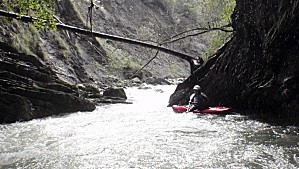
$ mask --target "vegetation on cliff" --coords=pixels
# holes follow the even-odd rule
[[[9,51],[21,56],[31,56],[44,63],[44,66],[52,70],[53,76],[48,76],[58,83],[67,82],[68,87],[83,83],[92,83],[99,88],[105,88],[113,84],[117,86],[122,83],[120,79],[129,78],[131,73],[133,73],[152,57],[151,51],[130,45],[126,45],[75,33],[69,31],[36,29],[36,24],[41,24],[39,28],[46,26],[44,22],[36,22],[35,25],[20,22],[14,19],[0,17],[0,25],[1,48],[5,50],[7,44],[15,47],[18,51]],[[166,28],[174,29],[178,24],[172,22],[172,17],[168,16],[162,5],[158,3],[154,3],[146,4],[145,2],[133,3],[128,2],[120,5],[115,1],[103,1],[99,8],[95,9],[93,18],[98,18],[98,22],[94,22],[94,30],[121,35],[138,39],[143,36],[149,35],[159,37],[156,31]],[[55,110],[59,107],[59,102],[55,102],[55,98],[48,101],[43,100],[43,95],[40,95],[39,104],[33,99],[34,95],[30,94],[31,98],[22,98],[25,94],[19,97],[25,102],[20,101],[18,106],[25,107],[12,111],[14,116],[3,116],[3,122],[11,122],[15,120],[27,120],[37,117],[41,117],[58,113],[69,112],[69,110]],[[188,64],[181,60],[165,54],[160,54],[153,64],[139,74],[140,79],[154,76],[163,78],[168,77],[179,77],[189,75]],[[85,27],[85,18],[89,3],[85,1],[78,1],[62,0],[55,3],[57,11],[57,18],[64,23],[81,27]],[[38,83],[28,77],[30,73],[26,73],[18,75],[27,80],[23,87],[15,84],[15,88],[27,89],[37,94],[39,89],[33,84]],[[193,41],[186,41],[176,45],[170,45],[169,47],[178,47],[182,51],[193,51],[186,47]],[[9,7],[3,4],[9,1],[1,1],[1,8],[3,8],[20,12],[17,6],[12,5]],[[29,14],[37,18],[39,12],[34,10],[40,5],[44,7],[41,3],[29,10]],[[134,21],[130,12],[132,4],[137,16],[143,16]],[[4,87],[0,89],[6,97],[9,94],[13,95],[13,89],[6,91]],[[201,39],[192,38],[195,43],[202,43]],[[52,106],[47,106],[48,110],[42,108],[42,103]],[[20,3],[23,12],[23,6],[29,5],[32,1],[28,4]],[[8,108],[2,111],[4,114],[12,108]],[[8,104],[5,100],[1,100],[1,103]],[[72,91],[74,95],[78,95],[77,91]],[[3,56],[9,58],[9,55],[4,53]],[[74,97],[73,103],[77,103],[75,100],[79,98]],[[81,110],[74,107],[73,111]],[[7,77],[6,81],[13,80]],[[43,20],[48,18],[40,16]],[[24,113],[19,113],[22,109]],[[46,15],[52,15],[51,12]],[[156,25],[154,28],[150,25]],[[153,33],[151,35],[148,30]],[[32,85],[30,81],[34,82]]]
[[[26,0],[28,1],[20,0],[12,0],[14,1],[8,0],[3,0],[1,1],[0,2],[1,8],[6,10],[11,11],[11,10],[17,12],[22,15],[29,15],[35,18],[34,23],[37,28],[42,28],[40,29],[49,28],[55,28],[55,25],[56,21],[54,18],[55,11],[54,8],[54,0],[50,0],[44,1],[45,0],[40,1],[36,0]]]
[[[204,66],[199,69],[182,84],[177,89],[170,99],[170,105],[174,104],[183,103],[194,84],[200,84],[205,91],[210,97],[211,104],[222,104],[244,110],[251,110],[257,118],[272,122],[279,122],[280,124],[299,125],[298,88],[299,90],[298,66],[299,40],[298,42],[299,18],[299,5],[298,1],[255,1],[237,0],[236,7],[232,17],[232,24],[235,32],[231,40],[216,53]]]
[[[174,25],[165,29],[161,28],[144,26],[139,29],[137,25],[137,39],[149,37],[150,38],[146,40],[150,40],[158,42],[175,34],[182,30],[187,30],[192,27],[199,26],[199,28],[213,26],[229,22],[228,18],[234,5],[233,0],[227,0],[221,3],[217,0],[203,1],[174,1],[165,0],[160,1],[145,1],[139,4],[135,7],[131,6],[137,12],[143,3],[148,7],[152,8],[153,11],[148,11],[153,18],[155,22],[161,23],[156,13],[167,13],[171,18],[162,18],[165,20],[172,20]],[[33,20],[38,28],[49,27],[55,26],[54,21],[54,1],[36,1],[32,0],[27,3],[16,1],[2,1],[2,8],[19,12],[21,14],[29,14],[40,19]],[[56,1],[57,16],[55,16],[55,21],[70,23],[80,27],[84,21],[82,14],[83,7],[85,7],[85,11],[89,13],[90,10],[86,11],[86,9],[91,9],[87,1],[81,1],[75,2],[67,0],[62,1]],[[38,33],[35,31],[24,31],[23,25],[13,20],[18,25],[17,29],[23,36],[15,35],[16,40],[12,40],[13,46],[22,51],[28,54],[34,54],[41,55],[42,58],[47,59],[47,53],[48,49],[44,49],[39,38],[30,38],[30,32],[33,32],[33,37],[38,37]],[[132,52],[126,46],[124,50],[121,49],[124,45],[119,46],[119,43],[116,47],[113,42],[107,45],[101,39],[101,45],[97,39],[98,43],[94,44],[89,41],[99,53],[105,52],[110,49],[101,48],[100,46],[109,46],[111,48],[120,49],[118,53],[125,58],[119,61],[118,57],[110,57],[108,60],[112,66],[116,63],[118,63],[119,67],[129,67],[133,70],[140,68],[144,61],[132,56]],[[174,43],[170,46],[177,48],[178,46],[183,49],[183,51],[195,56],[199,55],[204,56],[203,53],[206,49],[202,47],[209,43],[203,42],[203,44],[196,44],[198,40],[206,38],[200,36],[200,39],[195,38],[177,43]],[[57,39],[58,45],[62,47],[58,50],[60,58],[68,60],[71,56],[71,45],[65,42],[66,38],[63,38],[54,31],[53,37]],[[213,50],[223,43],[229,33],[225,32],[213,39],[210,48],[206,54],[210,54]],[[104,7],[113,6],[113,2],[101,2],[95,1],[94,5],[96,10],[100,10],[104,16],[108,12]],[[172,64],[166,72],[170,72],[172,75],[178,72],[176,67]],[[75,48],[79,54],[82,52],[80,45],[75,44]],[[98,16],[98,11],[94,11],[95,16],[89,15],[90,19],[97,18]],[[184,43],[195,43],[196,46],[184,46]],[[142,23],[138,21],[138,18],[135,18],[137,21],[135,25]],[[186,76],[182,74],[178,74],[174,76]],[[96,21],[93,27],[96,27],[98,23]],[[149,52],[145,55],[151,55],[153,52]],[[129,29],[135,29],[136,25]],[[68,15],[64,15],[67,11]],[[135,49],[133,53],[137,53]],[[168,43],[173,41],[171,39]],[[153,66],[160,66],[156,64]],[[162,29],[163,33],[160,33]],[[192,22],[189,21],[191,18]],[[113,11],[114,13],[118,11]]]
[[[68,113],[78,111],[91,111],[95,109],[95,105],[88,101],[80,97],[78,91],[75,87],[60,80],[51,69],[35,56],[31,56],[19,53],[14,49],[0,42],[0,98],[0,123],[6,123],[24,120],[30,120],[36,118],[44,117],[52,115],[57,115],[63,113]]]
[[[209,36],[193,36],[192,32],[180,40],[165,44],[168,48],[175,48],[191,55],[201,56],[213,54],[211,58],[182,84],[177,89],[170,99],[170,104],[185,103],[185,99],[194,84],[201,84],[211,98],[211,104],[223,104],[244,110],[250,109],[256,111],[257,117],[276,122],[276,118],[285,123],[292,124],[299,124],[298,105],[298,45],[298,1],[278,1],[248,2],[244,0],[237,0],[235,10],[230,20],[230,13],[234,10],[235,1],[231,0],[222,1],[218,0],[200,1],[150,0],[142,1],[112,1],[104,0],[98,4],[93,16],[99,20],[91,25],[94,30],[139,39],[163,43],[163,40],[181,33],[183,31],[195,29],[199,27],[207,28],[225,25],[233,26],[233,34],[229,31],[221,31]],[[154,56],[156,52],[133,46],[96,38],[91,36],[80,35],[67,31],[44,31],[38,32],[30,25],[26,25],[10,19],[0,19],[2,24],[0,33],[2,42],[12,44],[23,52],[41,57],[57,75],[57,77],[71,84],[84,83],[93,83],[101,87],[106,87],[106,83],[119,79],[131,77],[127,73],[135,71]],[[189,66],[183,61],[173,58],[166,54],[160,54],[147,69],[140,74],[140,78],[153,76],[170,77],[187,76],[189,71],[185,68]],[[83,27],[87,25],[84,21],[84,11],[88,12],[89,3],[85,1],[77,1],[63,0],[56,3],[58,11],[57,15],[62,22]],[[46,3],[30,6],[31,0],[29,4],[19,3],[24,7],[35,9],[39,6],[48,7]],[[214,54],[214,50],[218,47],[229,38],[232,38]],[[41,22],[37,20],[36,24],[43,26],[50,26],[54,24]],[[53,15],[49,9],[43,19],[54,19],[47,16]],[[204,10],[209,10],[213,15],[204,15]],[[36,16],[41,15],[36,11]],[[210,44],[208,39],[213,39]],[[10,8],[16,8],[13,4]]]

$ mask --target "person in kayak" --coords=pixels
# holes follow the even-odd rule
[[[199,85],[195,85],[193,88],[193,92],[190,97],[189,104],[187,111],[190,112],[197,109],[200,110],[206,109],[208,107],[207,104],[208,98],[206,94],[205,94],[201,91],[201,87]]]

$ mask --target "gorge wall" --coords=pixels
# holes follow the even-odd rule
[[[69,113],[77,111],[91,111],[95,109],[95,105],[92,103],[79,96],[79,93],[76,87],[66,83],[59,79],[53,71],[43,62],[35,56],[31,56],[23,54],[19,54],[16,50],[5,44],[0,41],[0,123],[8,123],[18,121],[23,121],[54,115],[58,115],[62,113]]]
[[[232,17],[234,32],[233,38],[218,51],[204,66],[200,68],[182,84],[178,86],[175,93],[171,96],[169,105],[186,103],[185,99],[190,93],[191,88],[195,84],[200,84],[209,97],[211,105],[220,104],[233,107],[264,121],[288,125],[299,125],[299,30],[299,0],[293,0],[288,1],[284,0],[248,1],[243,0],[236,0],[236,7]]]
[[[47,30],[39,32],[32,25],[5,18],[0,20],[2,27],[0,33],[1,41],[6,43],[15,47],[21,52],[41,57],[57,73],[58,77],[72,84],[81,83],[98,83],[101,87],[112,81],[114,82],[120,79],[128,79],[130,74],[136,71],[140,68],[155,55],[156,51],[141,47],[88,36],[82,35],[68,31],[55,30],[51,31]],[[205,21],[199,20],[195,10],[188,7],[184,7],[185,2],[174,2],[174,4],[167,0],[153,0],[137,1],[129,0],[125,1],[121,0],[105,0],[101,1],[94,1],[95,5],[92,16],[93,22],[93,30],[105,33],[147,41],[161,42],[166,39],[182,31],[197,27],[200,24],[204,24]],[[142,78],[154,77],[167,78],[187,77],[190,72],[189,64],[185,61],[169,55],[160,52],[159,56],[141,72],[138,76]],[[82,0],[78,1],[68,0],[63,0],[56,2],[57,16],[63,23],[83,28],[88,28],[91,26],[86,22],[88,13],[89,1]],[[196,57],[201,55],[206,50],[208,43],[205,37],[191,37],[179,42],[165,45],[165,46]],[[180,10],[169,9],[178,6]],[[189,5],[196,2],[190,1]]]
[[[1,98],[0,123],[24,120],[77,111],[90,111],[94,109],[95,105],[81,98],[75,85],[83,83],[91,84],[101,89],[111,86],[125,86],[125,80],[130,80],[132,74],[153,57],[156,51],[128,44],[124,44],[104,39],[87,36],[64,30],[37,30],[33,24],[24,23],[15,19],[0,17],[0,62],[1,66],[0,89]],[[180,2],[164,0],[147,0],[143,1],[127,0],[104,0],[100,1],[94,1],[96,5],[93,9],[93,30],[141,40],[161,42],[165,39],[179,32],[193,28],[204,21],[198,19],[197,10],[189,8],[190,2],[195,9],[196,1]],[[152,77],[159,78],[167,78],[188,77],[190,70],[188,62],[166,54],[160,53],[157,59],[137,75],[142,80]],[[56,2],[57,16],[60,21],[66,24],[88,29],[91,25],[86,25],[89,1],[83,0],[78,1],[68,0],[62,0]],[[208,44],[204,37],[192,37],[176,43],[165,45],[178,51],[199,57],[205,50]],[[0,9],[4,6],[0,0]]]

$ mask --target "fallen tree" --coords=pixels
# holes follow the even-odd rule
[[[198,63],[202,64],[205,61],[200,57],[194,57],[184,53],[162,46],[163,45],[181,40],[188,37],[195,36],[213,31],[219,31],[232,32],[232,30],[228,29],[232,26],[229,24],[218,28],[216,27],[202,28],[198,28],[190,30],[185,31],[178,34],[167,39],[160,43],[156,42],[147,42],[139,40],[113,35],[100,32],[94,31],[88,29],[80,28],[62,23],[58,18],[54,16],[57,21],[56,26],[57,29],[65,30],[91,36],[93,36],[105,39],[132,44],[152,49],[163,52],[168,54],[173,55],[187,61],[190,65],[191,73],[198,68]],[[17,13],[0,10],[0,16],[2,16],[17,19],[28,23],[32,23],[38,19],[30,16],[17,14]],[[44,20],[45,25],[49,21]]]
[[[82,34],[87,35],[93,36],[101,38],[108,39],[120,42],[128,43],[136,45],[161,51],[178,57],[187,61],[191,64],[193,64],[193,59],[194,61],[195,57],[187,55],[188,54],[183,53],[164,47],[157,43],[152,43],[144,42],[139,40],[122,37],[115,35],[108,34],[89,30],[87,29],[80,28],[73,26],[68,25],[60,22],[56,24],[57,29],[67,30],[70,31]],[[9,12],[2,10],[0,10],[0,16],[2,16],[16,19],[20,20],[24,22],[35,22],[33,21],[37,19],[30,16],[22,15],[16,14],[18,13]]]

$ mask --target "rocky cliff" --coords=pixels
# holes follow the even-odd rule
[[[95,109],[95,105],[92,103],[80,97],[77,88],[62,81],[56,76],[54,72],[37,57],[23,54],[18,54],[16,50],[0,42],[0,98],[0,123],[6,123],[24,120],[30,120],[34,118],[38,118],[53,115],[57,115],[63,113],[68,113],[78,111],[91,111]]]
[[[93,15],[94,20],[93,25],[93,30],[149,42],[163,43],[163,41],[180,32],[197,27],[198,24],[203,23],[203,21],[199,21],[195,13],[183,7],[184,2],[174,2],[174,5],[167,0],[144,0],[140,1],[128,0],[116,0],[112,1],[106,0],[101,1],[97,1],[94,8]],[[102,46],[105,51],[108,58],[108,68],[117,72],[122,71],[126,73],[120,77],[128,78],[127,73],[135,72],[138,69],[153,57],[155,56],[156,51],[138,46],[136,46],[129,44],[119,43],[108,40],[97,38],[98,43]],[[163,78],[168,78],[185,77],[189,75],[190,71],[188,63],[171,55],[160,52],[157,58],[147,66],[140,77],[144,76],[146,78],[151,76]],[[195,57],[201,56],[206,49],[208,44],[207,40],[203,37],[192,37],[176,43],[166,44],[162,45],[188,54],[189,54]],[[82,17],[86,17],[88,7],[90,4],[85,1],[74,1],[75,6],[81,11]],[[180,6],[186,11],[174,11],[173,6]],[[192,4],[193,0],[188,3]],[[183,14],[186,16],[179,16]]]
[[[289,1],[283,0],[252,1],[240,0],[236,0],[237,4],[232,18],[233,22],[234,33],[233,38],[218,51],[204,66],[199,69],[182,84],[178,86],[175,92],[170,99],[170,104],[186,103],[186,98],[194,84],[200,84],[204,90],[210,97],[210,105],[221,104],[239,109],[243,112],[247,112],[257,118],[265,121],[289,125],[299,125],[299,94],[299,30],[299,0],[293,0]],[[250,110],[249,112],[243,110]]]
[[[1,81],[0,85],[1,99],[0,122],[12,122],[20,120],[28,120],[41,117],[68,112],[93,110],[95,105],[79,97],[79,93],[74,86],[78,84],[87,83],[95,85],[99,88],[106,88],[110,86],[123,86],[130,82],[131,75],[155,55],[155,51],[144,48],[79,34],[64,30],[38,30],[31,24],[21,22],[14,19],[0,17],[0,32],[1,66]],[[165,39],[179,32],[193,28],[200,24],[196,10],[188,7],[191,3],[193,7],[197,7],[195,1],[185,2],[174,2],[166,0],[146,0],[142,1],[128,0],[104,0],[95,2],[92,18],[93,22],[92,30],[141,40],[161,42]],[[156,59],[147,67],[136,75],[141,80],[156,78],[166,78],[187,77],[190,72],[189,64],[185,61],[161,52]],[[86,22],[88,13],[89,1],[82,0],[78,1],[62,0],[56,2],[57,17],[63,23],[83,28],[91,28]],[[195,56],[199,56],[206,50],[207,42],[204,37],[191,37],[182,41],[165,46]]]
[[[0,20],[2,27],[0,33],[1,41],[13,46],[22,52],[40,57],[56,72],[59,78],[71,84],[91,82],[96,83],[100,86],[104,86],[111,81],[119,81],[119,79],[129,79],[131,74],[135,72],[154,56],[156,51],[128,44],[119,43],[105,39],[82,35],[68,31],[49,31],[49,30],[38,32],[32,25],[24,24],[14,20],[3,18]],[[121,0],[104,0],[102,1],[95,1],[92,18],[93,22],[93,30],[105,33],[147,41],[161,42],[175,34],[182,31],[197,27],[197,25],[205,21],[197,21],[196,10],[191,11],[186,7],[183,8],[185,2],[177,2],[171,3],[167,0],[154,0],[137,1],[129,0],[125,1]],[[189,76],[190,70],[187,62],[170,55],[165,54],[161,52],[156,59],[137,75],[140,79],[151,77],[169,78],[184,77]],[[90,28],[90,24],[87,21],[89,2],[84,0],[77,1],[65,0],[56,2],[57,16],[63,23],[83,28]],[[188,39],[165,46],[196,57],[201,55],[205,51],[208,44],[204,37],[190,37]],[[173,11],[172,6],[181,6],[183,10]]]

